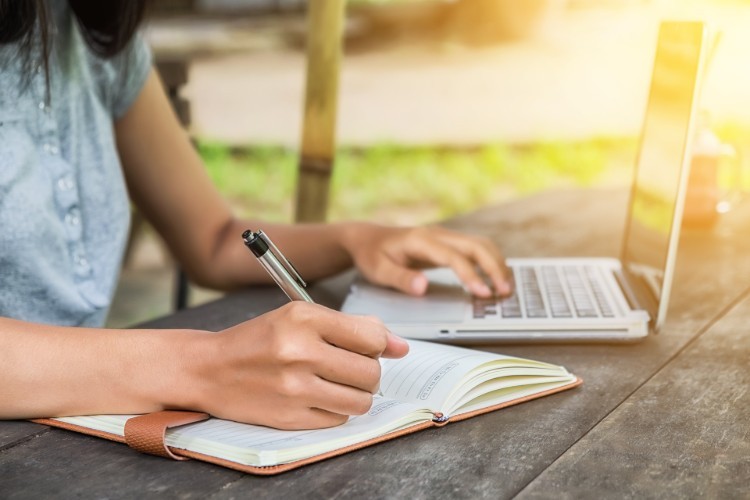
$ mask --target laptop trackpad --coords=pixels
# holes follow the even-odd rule
[[[462,322],[466,312],[468,295],[460,285],[447,284],[431,282],[427,294],[422,297],[414,297],[392,290],[378,287],[365,283],[361,283],[356,286],[344,305],[343,311],[352,314],[373,315],[379,317],[386,323],[424,323],[428,319],[430,323],[441,322]]]

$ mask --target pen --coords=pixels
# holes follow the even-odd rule
[[[283,255],[262,230],[255,231],[247,230],[242,234],[244,244],[251,251],[277,284],[292,301],[296,300],[310,302],[314,302],[305,289],[307,285],[294,267]]]

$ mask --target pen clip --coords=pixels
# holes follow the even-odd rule
[[[293,265],[286,258],[266,235],[262,230],[258,230],[256,234],[259,237],[266,243],[269,249],[297,283],[304,288],[306,288],[307,284]]]

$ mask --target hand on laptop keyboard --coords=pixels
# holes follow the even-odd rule
[[[502,318],[569,318],[576,317],[581,318],[614,317],[614,312],[593,268],[570,266],[559,267],[549,266],[533,267],[529,265],[512,269],[518,281],[518,286],[513,294],[505,298],[483,298],[475,297],[473,301],[473,317],[477,319],[501,315]]]
[[[491,297],[494,289],[499,295],[506,296],[512,292],[511,274],[499,249],[489,239],[463,234],[439,227],[395,228],[362,223],[352,225],[341,238],[344,249],[349,253],[360,272],[373,283],[394,288],[411,295],[422,295],[427,292],[428,280],[419,269],[433,267],[450,267],[462,282],[463,286],[475,296]],[[481,272],[488,277],[491,287],[481,278]]]

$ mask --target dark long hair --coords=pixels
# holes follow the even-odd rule
[[[93,52],[105,58],[113,57],[125,48],[133,37],[146,12],[148,0],[67,0],[76,18],[85,41]],[[25,73],[29,74],[32,67],[43,67],[49,92],[49,75],[48,62],[50,51],[50,24],[46,0],[0,0],[0,45],[16,42],[20,43]],[[38,36],[41,53],[37,61],[31,57],[34,38]]]
[[[112,57],[121,51],[131,40],[145,14],[148,0],[67,0],[77,19],[86,42],[93,51],[102,57]],[[43,48],[48,51],[49,27],[46,0],[0,0],[0,44],[21,41],[27,45],[38,29]]]

